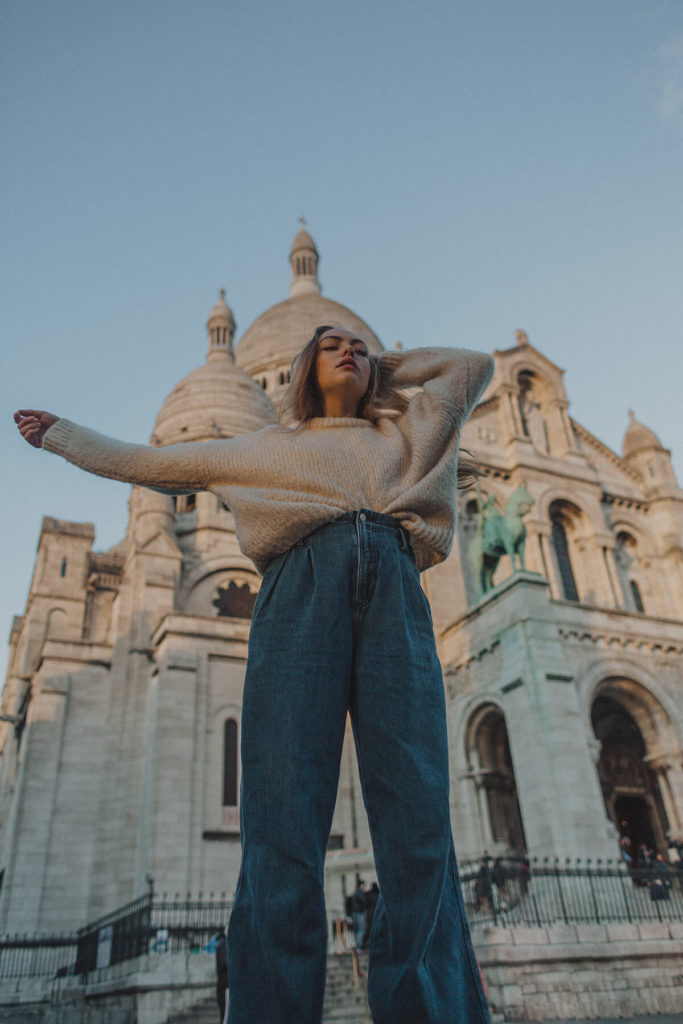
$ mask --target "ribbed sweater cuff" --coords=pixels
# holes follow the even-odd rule
[[[74,425],[66,419],[60,418],[46,433],[43,439],[43,449],[63,456],[69,448],[71,439],[73,434]]]

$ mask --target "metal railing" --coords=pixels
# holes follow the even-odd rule
[[[650,922],[683,921],[683,876],[663,861],[651,868],[629,871],[622,861],[538,859],[485,857],[476,865],[468,866],[460,875],[468,917],[472,923],[491,923],[507,927],[564,924],[642,923]]]
[[[468,915],[472,923],[492,923],[509,928],[561,924],[590,924],[683,921],[683,875],[666,865],[630,872],[621,861],[567,861],[505,857],[497,859],[486,855],[478,862],[462,866],[460,877]],[[178,894],[157,896],[150,892],[79,930],[75,936],[0,936],[0,980],[22,977],[81,975],[145,954],[213,951],[213,940],[229,919],[233,901],[224,893],[182,897]],[[349,946],[344,934],[344,914],[336,922],[331,948]]]
[[[64,934],[60,936],[48,935],[17,935],[0,937],[0,981],[22,977],[55,977],[67,974],[73,969],[77,947],[77,936]]]
[[[179,894],[156,897],[151,893],[135,900],[78,931],[78,952],[74,972],[79,974],[115,964],[148,953],[158,953],[201,950],[208,945],[219,930],[227,924],[232,905],[224,893],[217,896],[213,893],[193,897],[189,894],[182,900]]]

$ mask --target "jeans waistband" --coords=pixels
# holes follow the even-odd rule
[[[370,522],[404,532],[403,528],[396,518],[368,509],[360,509],[344,513],[331,522],[333,523],[348,521],[355,523],[358,519],[361,522]]]
[[[352,524],[356,527],[371,524],[392,530],[402,550],[407,551],[414,560],[409,534],[396,518],[368,509],[360,509],[344,513],[320,527],[294,544],[293,547],[304,547],[310,540],[329,528],[345,524]]]

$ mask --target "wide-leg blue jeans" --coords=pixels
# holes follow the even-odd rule
[[[228,933],[230,993],[229,1024],[320,1024],[324,997],[327,935],[323,888],[324,864],[337,790],[346,716],[350,711],[380,890],[369,945],[368,996],[375,1024],[488,1024],[489,1019],[463,905],[450,827],[448,761],[444,691],[429,609],[405,531],[390,517],[364,510],[347,514],[315,531],[267,566],[254,611],[244,694],[242,736],[242,865]]]

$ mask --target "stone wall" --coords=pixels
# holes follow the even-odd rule
[[[679,1012],[683,1004],[683,922],[660,923],[585,925],[558,925],[534,928],[476,927],[472,934],[487,984],[493,1017],[510,1021],[544,1021],[568,1019],[614,1018],[635,1015]]]
[[[677,1013],[683,1005],[683,923],[556,926],[541,928],[474,928],[473,937],[487,985],[494,1021],[537,1021],[629,1017],[642,1014]],[[72,978],[54,980],[32,979],[0,984],[0,1024],[165,1024],[169,1018],[215,994],[214,957],[208,954],[176,954],[152,955],[92,973],[85,985]],[[365,1018],[364,987],[354,986],[350,955],[330,957],[324,1019],[340,1024],[361,1024]]]
[[[208,954],[169,953],[158,956],[151,955],[91,973],[86,984],[81,984],[78,979],[69,978],[53,980],[31,979],[0,984],[0,1024],[102,1024],[165,1024],[169,1017],[195,1004],[215,992],[215,958]]]

